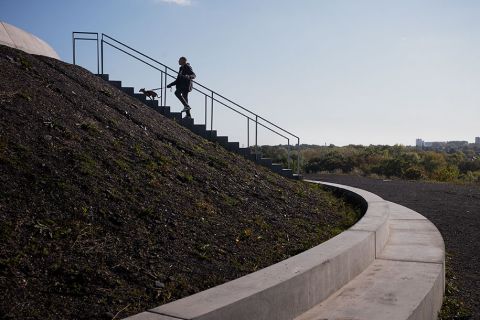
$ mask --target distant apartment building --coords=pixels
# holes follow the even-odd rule
[[[416,147],[418,148],[422,148],[424,145],[424,141],[421,139],[416,139]]]
[[[425,141],[422,139],[418,138],[417,140],[416,138],[416,147],[418,148],[436,150],[440,151],[441,150],[445,151],[452,150],[458,150],[468,146],[469,145],[468,141],[435,141],[431,142]]]
[[[476,145],[480,145],[480,137],[475,137],[475,143]]]

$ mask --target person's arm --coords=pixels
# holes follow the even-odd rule
[[[184,65],[185,71],[184,77],[189,80],[192,80],[196,78],[196,76],[194,72],[193,71],[192,67],[188,64]]]
[[[177,83],[177,79],[175,80],[169,84],[168,83],[167,88],[169,88],[176,85]]]

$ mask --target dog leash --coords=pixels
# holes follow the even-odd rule
[[[153,88],[155,89],[146,90],[149,91],[156,91],[161,90],[166,88]],[[172,88],[170,88],[170,91],[172,91]]]
[[[156,91],[161,90],[166,88],[156,88],[154,89],[149,89],[152,91]],[[172,89],[171,87],[170,89]]]

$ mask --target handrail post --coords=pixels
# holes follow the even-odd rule
[[[257,149],[258,151],[258,115],[256,115],[255,122],[255,159],[258,160],[258,154]]]
[[[213,115],[214,99],[214,93],[212,90],[211,95],[211,119],[210,126],[211,134],[213,134]]]
[[[163,91],[164,83],[163,78],[164,76],[162,71],[160,71],[161,75],[160,93],[160,97],[159,101],[160,103],[160,107],[163,107],[163,93],[164,89]]]
[[[72,32],[72,37],[73,53],[73,65],[77,64],[76,63],[75,58],[76,53],[75,48],[76,50],[75,45],[75,39],[74,32]]]
[[[103,34],[102,32],[101,41],[101,74],[104,74],[104,45]]]
[[[291,155],[291,150],[290,139],[287,138],[287,168],[290,169],[291,167],[291,158],[290,153]]]
[[[297,138],[297,174],[300,175],[300,138]]]
[[[164,101],[163,106],[164,106],[168,105],[166,104],[167,88],[166,89],[168,80],[167,75],[167,71],[168,73],[167,67],[165,67],[165,71],[164,76],[165,76],[164,87],[162,90],[164,91],[164,95],[163,97]]]
[[[204,109],[205,117],[205,131],[207,128],[207,111],[208,97],[206,94],[204,95],[205,101]]]
[[[251,147],[250,146],[249,141],[250,136],[249,129],[249,124],[250,118],[247,117],[247,148]]]
[[[99,35],[100,34],[96,33],[97,47],[97,74],[101,73],[100,72],[100,68],[99,53],[100,48],[98,47],[100,46],[99,41]]]

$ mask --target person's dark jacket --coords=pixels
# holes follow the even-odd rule
[[[176,86],[176,88],[182,91],[185,90],[192,91],[193,86],[192,84],[192,80],[196,78],[196,76],[192,68],[189,63],[187,63],[182,66],[181,65],[176,80],[169,84],[167,87]]]

